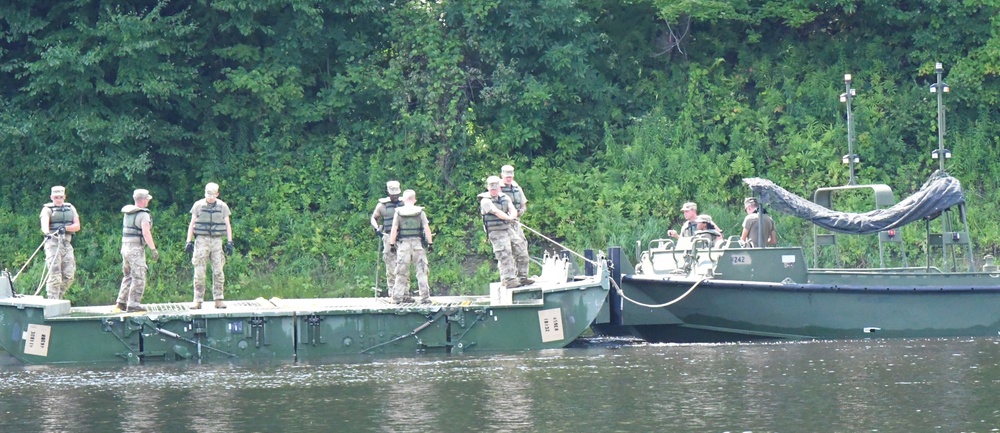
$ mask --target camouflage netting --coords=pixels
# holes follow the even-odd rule
[[[936,218],[942,211],[965,202],[959,180],[940,170],[934,172],[918,191],[889,208],[875,210],[864,213],[850,213],[831,210],[791,193],[768,180],[760,178],[745,178],[743,182],[750,186],[758,200],[772,209],[807,220],[830,231],[851,234],[869,234],[900,227],[918,220]]]

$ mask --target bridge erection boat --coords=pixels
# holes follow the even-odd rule
[[[243,358],[295,361],[322,359],[338,355],[484,352],[563,348],[586,330],[604,303],[609,289],[608,268],[603,258],[593,262],[591,275],[572,275],[569,260],[558,257],[545,257],[542,275],[532,285],[510,289],[492,283],[490,296],[433,296],[430,304],[393,304],[386,298],[360,298],[227,300],[228,308],[191,310],[186,303],[145,304],[146,313],[122,313],[109,306],[72,307],[69,301],[15,294],[13,277],[5,271],[0,274],[0,347],[25,364],[113,362],[137,362]]]
[[[966,217],[966,201],[959,181],[945,172],[945,161],[953,155],[944,145],[944,112],[941,94],[949,89],[942,79],[943,67],[936,65],[937,83],[929,86],[938,99],[938,148],[930,153],[940,166],[917,192],[897,203],[890,187],[884,184],[857,184],[853,167],[859,157],[854,153],[850,109],[851,75],[844,75],[848,91],[840,96],[847,105],[848,154],[842,160],[851,167],[848,185],[818,188],[810,202],[761,178],[743,179],[759,203],[783,214],[798,217],[813,224],[812,267],[807,266],[803,247],[765,247],[768,233],[749,233],[746,244],[736,237],[716,241],[711,235],[652,240],[642,252],[637,244],[638,263],[634,268],[618,247],[608,251],[614,270],[612,277],[617,289],[610,293],[608,305],[593,326],[597,333],[630,334],[655,342],[710,342],[767,339],[844,339],[874,337],[918,337],[993,336],[1000,334],[1000,272],[992,255],[987,255],[977,264]],[[839,247],[854,242],[856,268],[844,268]],[[844,196],[847,209],[859,207],[859,203],[875,204],[873,209],[860,213],[838,211],[838,196]],[[907,261],[907,249],[917,245],[924,263],[914,266]],[[886,266],[886,255],[896,266]],[[903,237],[904,226],[911,236]],[[915,227],[924,225],[923,234]],[[878,262],[877,268],[865,264]]]
[[[882,267],[859,269],[807,267],[803,247],[744,248],[736,237],[714,243],[695,237],[652,240],[644,251],[638,252],[639,264],[633,268],[620,249],[612,248],[609,253],[615,272],[613,279],[621,291],[612,291],[607,310],[593,326],[598,333],[631,334],[652,342],[712,342],[769,339],[834,339],[880,337],[996,336],[1000,331],[1000,274],[992,256],[986,256],[980,269],[974,267],[967,227],[964,198],[957,180],[939,171],[914,195],[893,206],[861,214],[835,212],[798,197],[762,179],[745,179],[762,203],[769,203],[772,209],[806,218],[821,228],[814,235],[815,248],[836,246],[836,237],[843,233],[879,235],[880,256],[889,243],[900,243],[895,230],[910,222],[925,221],[926,229],[927,261],[921,266]],[[943,232],[932,233],[930,219],[944,217]],[[858,185],[848,189],[867,188],[883,193],[890,190],[884,185]],[[931,266],[932,255],[944,263],[944,267]],[[817,191],[819,197],[833,189],[828,188]],[[962,221],[957,225],[948,221],[956,216]]]

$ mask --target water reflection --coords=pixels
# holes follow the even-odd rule
[[[142,366],[26,367],[0,362],[0,432],[262,432],[285,431],[457,432],[478,431],[514,432],[751,431],[996,431],[1000,426],[995,394],[1000,376],[1000,346],[995,339],[946,339],[711,345],[645,345],[634,347],[572,349],[485,356],[431,355],[395,358],[363,357],[308,364],[155,364]]]

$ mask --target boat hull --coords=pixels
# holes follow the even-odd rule
[[[503,301],[486,297],[434,297],[431,304],[392,304],[385,298],[366,298],[227,301],[228,309],[189,310],[187,304],[149,304],[145,313],[121,313],[108,306],[71,308],[68,301],[25,296],[0,299],[0,347],[26,364],[174,361],[242,358],[271,360],[304,361],[344,355],[480,352],[530,350],[565,347],[585,331],[604,303],[608,290],[607,270],[602,269],[598,275],[514,290]]]
[[[934,288],[876,287],[824,287],[816,285],[748,284],[704,281],[679,303],[664,308],[665,313],[679,322],[656,325],[638,325],[634,331],[649,341],[730,341],[772,339],[831,339],[885,337],[908,337],[997,336],[1000,331],[1000,286]],[[626,278],[621,284],[625,293],[648,299],[653,304],[666,303],[683,295],[696,281]]]
[[[763,268],[741,272],[730,271],[719,276],[702,277],[635,273],[626,262],[627,274],[616,276],[622,292],[608,299],[616,320],[595,325],[596,333],[628,333],[651,342],[720,342],[786,339],[808,339],[909,338],[1000,335],[1000,273],[944,273],[909,271],[796,271],[796,279],[807,283],[796,283],[779,269],[767,270]],[[764,263],[763,254],[786,256],[801,253],[793,249],[756,255],[750,263]],[[758,281],[734,279],[738,275],[755,275]],[[764,281],[765,277],[780,281]]]

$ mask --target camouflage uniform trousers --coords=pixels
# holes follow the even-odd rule
[[[397,259],[395,267],[395,284],[390,294],[394,301],[400,301],[409,294],[410,272],[410,264],[414,267],[418,284],[419,296],[423,299],[429,298],[430,294],[428,279],[428,263],[425,250],[419,238],[407,238],[397,240]]]
[[[123,278],[117,300],[117,304],[124,304],[128,307],[138,307],[140,305],[146,284],[146,277],[148,269],[145,258],[145,244],[138,242],[127,242],[122,244],[121,253],[123,260],[122,268],[123,272]]]
[[[380,238],[383,244],[382,247],[383,259],[386,270],[386,279],[388,291],[390,292],[394,290],[396,279],[396,273],[397,253],[390,250],[389,238],[389,234],[385,234]]]
[[[51,237],[45,241],[45,251],[47,268],[49,273],[46,282],[46,291],[48,299],[62,299],[70,287],[74,280],[76,265],[74,251],[69,236],[65,237]]]
[[[509,235],[511,242],[511,247],[514,261],[516,268],[516,276],[520,278],[527,278],[529,269],[529,257],[527,241],[519,222],[516,222],[510,225]]]
[[[488,237],[493,247],[494,254],[497,260],[500,274],[501,282],[516,278],[516,269],[514,259],[512,255],[512,246],[510,230],[497,230],[488,232]]]
[[[224,300],[224,286],[225,278],[224,274],[225,256],[223,252],[223,246],[222,237],[197,236],[194,241],[194,248],[192,260],[194,267],[193,285],[194,289],[193,301],[199,303],[203,301],[206,289],[206,271],[207,263],[211,260],[213,291],[213,300]]]

